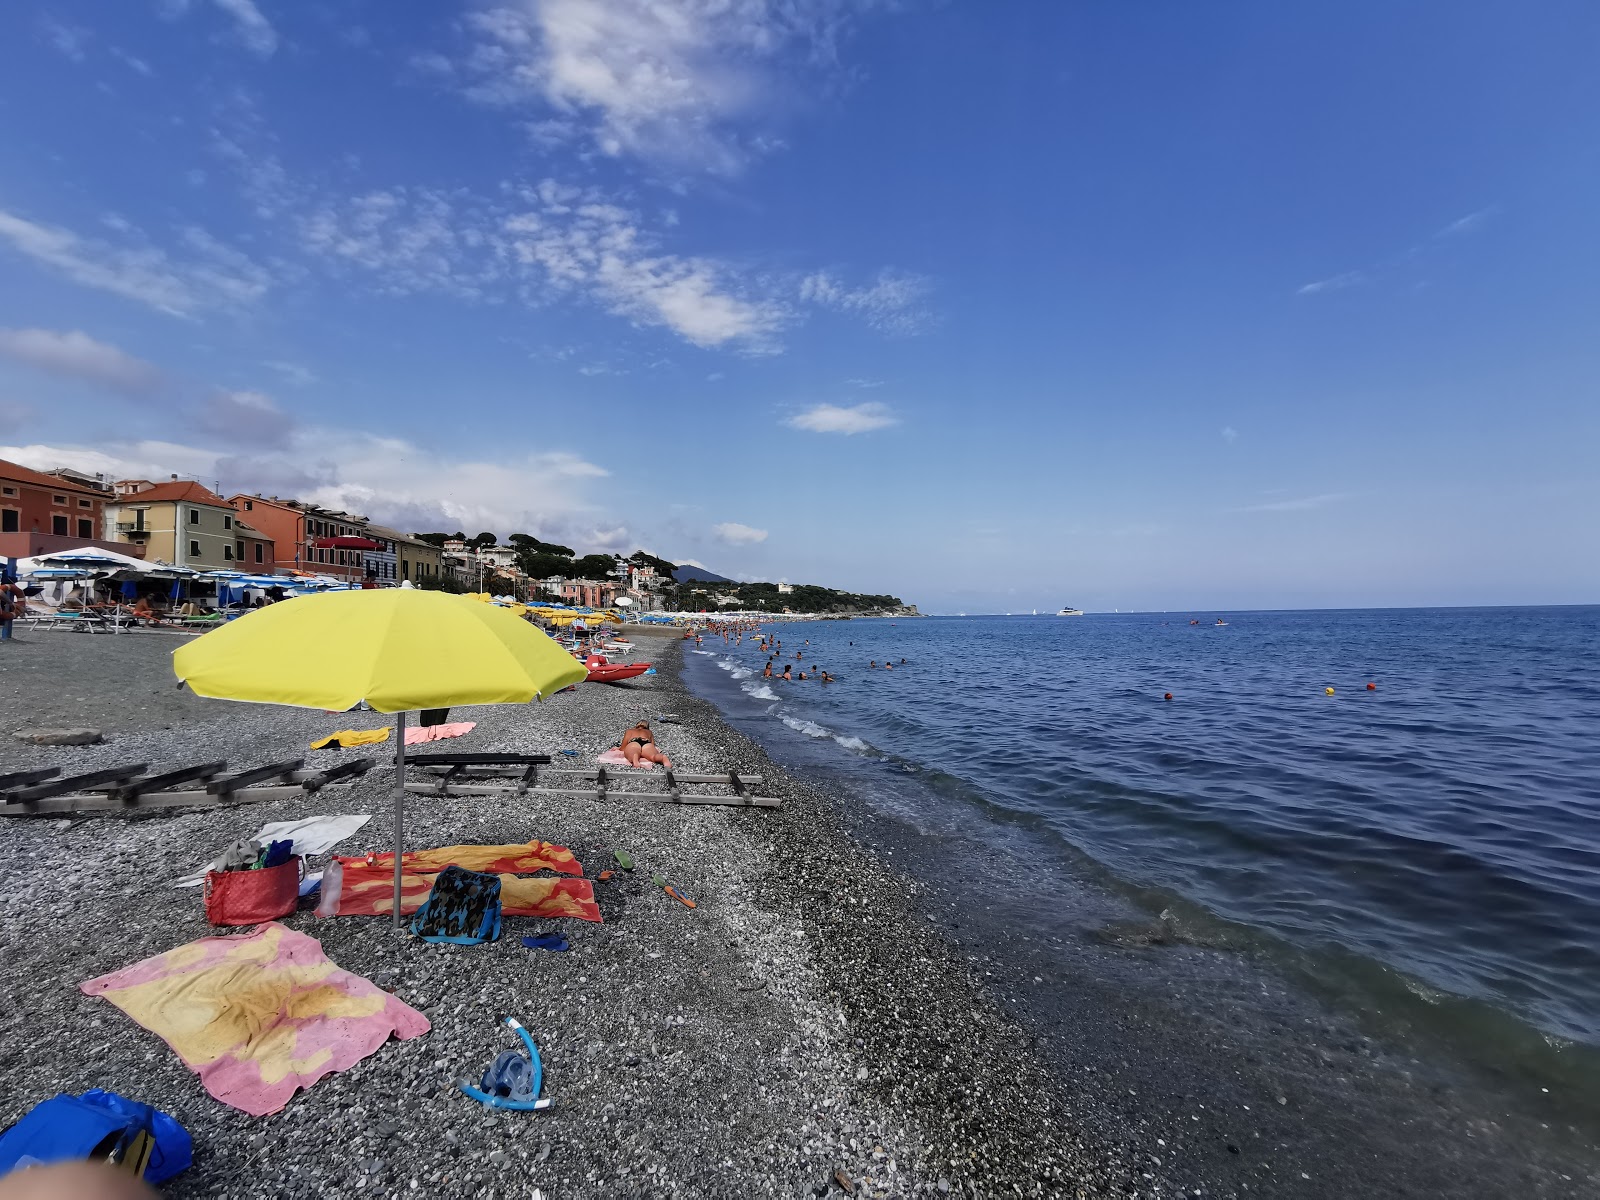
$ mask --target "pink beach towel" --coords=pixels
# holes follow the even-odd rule
[[[424,1016],[366,979],[344,971],[326,957],[317,939],[270,922],[246,937],[206,937],[79,985],[84,994],[105,997],[137,1023],[162,1037],[217,1100],[257,1117],[280,1111],[299,1088],[308,1088],[328,1074],[348,1068],[374,1052],[392,1035],[404,1041],[430,1031]]]
[[[596,758],[596,762],[603,765],[628,767],[630,765],[620,748],[615,747],[606,751]],[[639,769],[653,770],[656,765],[648,760],[640,760]]]
[[[406,745],[412,745],[462,736],[475,728],[476,722],[457,722],[428,726],[409,726],[406,731],[405,739]]]

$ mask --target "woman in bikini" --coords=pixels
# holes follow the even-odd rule
[[[658,763],[670,771],[672,766],[671,761],[656,745],[648,723],[642,720],[622,734],[621,750],[631,767],[638,767],[642,761],[648,763]]]

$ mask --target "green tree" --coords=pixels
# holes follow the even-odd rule
[[[497,545],[498,541],[498,536],[494,533],[485,531],[478,534],[472,538],[470,544],[476,547],[491,547]]]
[[[415,539],[441,548],[450,535],[440,532],[431,533],[414,533],[410,535]]]
[[[517,567],[531,578],[543,579],[555,576],[572,576],[574,572],[574,564],[572,558],[537,550],[531,551],[525,549],[519,550],[516,560]]]
[[[604,580],[610,576],[615,567],[617,560],[614,555],[602,554],[590,554],[576,560],[571,565],[573,575],[578,578],[594,580]]]

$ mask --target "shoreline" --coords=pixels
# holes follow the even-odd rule
[[[967,976],[1002,1005],[1085,1130],[1142,1161],[1158,1182],[1163,1168],[1206,1195],[1278,1194],[1311,1197],[1410,1195],[1578,1197],[1600,1186],[1600,1152],[1580,1110],[1509,1078],[1492,1078],[1413,1039],[1399,1041],[1367,1026],[1362,1013],[1328,1003],[1282,966],[1248,949],[1157,921],[1076,858],[1044,847],[1022,822],[998,814],[924,824],[895,804],[874,804],[873,772],[825,768],[814,747],[835,748],[733,704],[729,717],[745,736],[762,736],[781,757],[798,759],[819,786],[836,794],[834,808],[853,838],[912,879],[931,883],[917,896],[926,921],[936,924]],[[735,682],[701,657],[690,675],[712,696]]]
[[[334,963],[391,990],[431,1019],[429,1035],[394,1043],[295,1097],[281,1113],[256,1120],[216,1102],[164,1044],[76,984],[210,933],[195,892],[169,885],[203,858],[268,821],[323,812],[372,812],[374,819],[338,852],[385,848],[392,791],[388,769],[304,800],[127,819],[12,818],[0,824],[6,871],[29,903],[0,915],[1,1123],[56,1092],[106,1086],[173,1113],[196,1139],[196,1165],[169,1185],[166,1195],[317,1196],[427,1188],[446,1196],[502,1195],[535,1187],[563,1196],[822,1195],[841,1171],[863,1195],[1151,1195],[1152,1180],[1115,1148],[1078,1134],[1020,1028],[970,983],[950,947],[917,911],[922,887],[881,867],[837,822],[829,798],[781,772],[678,679],[678,651],[666,650],[649,685],[585,686],[535,708],[456,710],[481,724],[460,748],[599,753],[634,714],[678,716],[658,726],[663,744],[683,766],[761,772],[786,806],[774,812],[579,800],[411,797],[407,846],[545,838],[571,847],[594,879],[614,847],[630,848],[640,869],[595,886],[605,923],[510,921],[500,943],[444,949],[393,936],[382,920],[291,915],[283,923],[317,937]],[[103,745],[64,749],[7,744],[6,763],[84,770],[136,760],[160,769],[218,756],[246,764],[305,755],[309,739],[345,725],[377,726],[383,718],[205,701],[167,688],[171,638],[27,638],[0,649],[0,680],[51,680],[86,716],[122,714]],[[517,1015],[540,1042],[553,1108],[537,1115],[487,1113],[453,1088],[505,1047],[500,1016]],[[567,955],[522,950],[516,938],[543,925],[566,929],[575,945]],[[648,884],[652,869],[666,873],[700,903],[691,913]],[[22,703],[0,707],[8,738]]]

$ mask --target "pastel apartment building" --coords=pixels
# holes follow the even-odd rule
[[[118,481],[115,498],[105,503],[105,529],[118,540],[117,549],[174,565],[200,569],[227,569],[272,573],[277,555],[273,539],[242,518],[229,502],[196,481],[175,478],[160,484],[144,480]]]
[[[358,582],[366,576],[368,552],[383,554],[383,547],[369,535],[369,524],[365,518],[295,500],[251,494],[236,494],[227,500],[237,512],[273,541],[277,554],[276,568],[279,572],[302,571]]]

